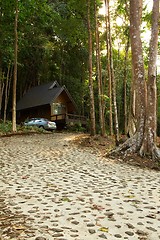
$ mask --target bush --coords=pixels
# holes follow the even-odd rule
[[[86,132],[86,128],[81,125],[83,124],[79,123],[75,123],[67,125],[67,129],[70,131],[77,132]]]
[[[0,121],[0,133],[4,134],[7,133],[11,132],[12,130],[12,122],[11,121],[7,121],[5,124],[3,121]]]
[[[33,132],[37,132],[41,133],[45,132],[45,130],[35,127],[31,127],[19,125],[17,125],[17,132],[22,133]],[[12,133],[12,122],[10,121],[6,121],[6,123],[4,123],[1,119],[0,122],[0,135]]]

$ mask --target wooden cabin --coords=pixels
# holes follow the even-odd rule
[[[77,107],[69,92],[68,91],[65,86],[60,86],[57,81],[56,81],[45,84],[37,86],[30,89],[17,103],[17,122],[19,123],[23,122],[28,118],[37,117],[41,117],[46,118],[57,123],[57,127],[59,128],[63,128],[66,124],[78,122],[85,124],[85,117],[81,116],[78,115]]]

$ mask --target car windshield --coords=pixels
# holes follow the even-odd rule
[[[25,123],[32,121],[38,121],[36,120],[41,121],[48,121],[48,119],[42,118],[30,118],[32,119],[27,119],[26,118]]]
[[[30,119],[26,119],[25,122],[26,123],[34,120],[34,118]]]

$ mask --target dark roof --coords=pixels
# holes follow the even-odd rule
[[[55,80],[55,82],[51,82],[46,84],[37,86],[32,88],[24,95],[22,99],[20,99],[17,103],[17,110],[20,110],[34,107],[43,105],[50,104],[60,95],[62,91],[65,91],[71,101],[75,105],[74,101],[73,100],[70,95],[65,86],[61,87]]]

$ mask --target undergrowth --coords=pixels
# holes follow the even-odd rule
[[[0,121],[0,135],[3,135],[13,133],[12,128],[12,122],[10,121],[6,121],[5,123],[2,121]],[[46,131],[40,128],[35,127],[31,127],[25,126],[17,125],[17,133],[23,133],[32,132],[36,132],[40,133]]]

